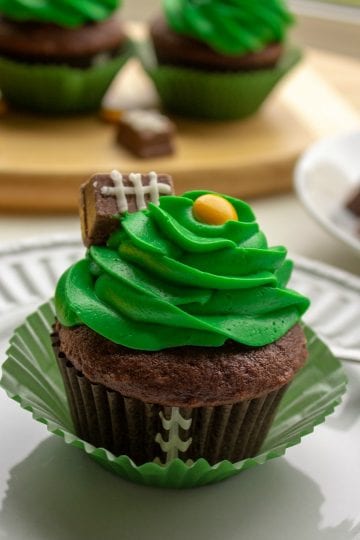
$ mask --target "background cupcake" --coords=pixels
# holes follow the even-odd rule
[[[73,113],[93,110],[99,107],[102,98],[112,80],[129,56],[128,42],[117,16],[113,14],[121,4],[121,0],[92,0],[88,2],[65,0],[58,2],[51,0],[30,3],[23,0],[0,0],[0,88],[6,100],[19,107],[46,113]]]
[[[205,458],[211,464],[225,459],[236,461],[256,454],[268,432],[278,404],[287,386],[304,363],[307,355],[304,333],[297,323],[309,304],[307,299],[286,287],[292,268],[283,247],[269,248],[249,206],[234,198],[203,192],[191,192],[178,197],[169,196],[171,180],[163,175],[123,175],[115,172],[110,175],[96,175],[82,190],[82,219],[85,243],[89,246],[87,258],[73,265],[60,279],[56,293],[57,322],[53,339],[60,367],[64,378],[76,431],[79,436],[118,455],[126,454],[137,464],[155,460],[165,463],[179,456],[182,460]]]
[[[284,45],[288,28],[294,20],[281,0],[271,0],[267,2],[250,2],[246,0],[218,1],[163,0],[165,17],[159,17],[150,25],[150,33],[158,63],[157,67],[149,68],[149,73],[153,78],[165,106],[174,112],[190,116],[219,119],[227,119],[243,117],[255,112],[278,81],[299,59],[298,51],[286,49]]]

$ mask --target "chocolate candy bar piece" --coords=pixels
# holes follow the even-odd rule
[[[149,158],[159,156],[174,154],[174,144],[173,140],[175,132],[175,126],[167,117],[154,110],[132,110],[124,112],[119,121],[118,128],[117,139],[119,143],[138,157],[143,158]]]
[[[120,215],[127,212],[135,212],[146,208],[149,202],[159,205],[159,196],[174,194],[173,184],[171,176],[164,174],[157,175],[154,171],[147,174],[122,174],[115,170],[110,174],[96,174],[86,183],[81,186],[80,197],[80,217],[83,241],[85,246],[98,245],[104,245],[111,234],[118,229]]]
[[[358,187],[347,202],[346,204],[346,208],[352,212],[355,216],[360,217],[360,187]]]

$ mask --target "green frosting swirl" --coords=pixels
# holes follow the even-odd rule
[[[260,346],[268,344],[283,336],[299,319],[309,305],[309,301],[299,294],[285,287],[292,271],[292,263],[286,259],[287,250],[283,247],[269,248],[264,234],[260,231],[250,207],[240,200],[224,196],[236,209],[240,221],[230,221],[220,226],[209,225],[198,222],[192,214],[193,201],[206,191],[193,191],[180,196],[161,196],[159,207],[150,203],[147,210],[125,215],[120,221],[119,230],[110,237],[107,247],[92,246],[88,251],[87,258],[73,265],[60,279],[56,292],[56,306],[58,319],[65,326],[84,324],[107,339],[129,348],[153,351],[171,347],[188,345],[205,346],[221,346],[228,338],[250,346]]]
[[[0,0],[0,13],[11,19],[19,21],[36,21],[56,24],[61,26],[70,27],[74,27],[82,25],[88,22],[96,22],[101,21],[109,17],[121,4],[123,0]]]
[[[293,22],[293,18],[285,6],[283,0],[163,0],[166,17],[169,25],[175,32],[189,36],[204,42],[217,52],[228,55],[239,55],[259,51],[269,44],[275,42],[282,42],[285,37],[287,27]]]

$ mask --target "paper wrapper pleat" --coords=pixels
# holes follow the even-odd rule
[[[341,363],[334,357],[326,346],[307,326],[304,330],[308,341],[309,359],[290,385],[276,410],[276,399],[281,396],[268,396],[266,403],[235,407],[207,409],[206,414],[199,409],[190,427],[197,435],[187,450],[176,457],[176,447],[163,452],[155,463],[151,458],[160,449],[155,435],[163,435],[164,445],[169,438],[162,424],[172,415],[169,409],[162,411],[154,406],[141,406],[140,412],[131,410],[132,402],[121,400],[115,406],[110,402],[113,398],[117,402],[117,393],[110,393],[105,399],[102,387],[91,391],[92,409],[87,410],[74,400],[67,399],[63,379],[56,361],[50,337],[54,320],[54,305],[50,301],[42,306],[25,320],[13,334],[2,371],[1,385],[11,397],[32,414],[35,419],[45,424],[50,432],[62,437],[66,443],[78,448],[104,467],[123,478],[140,484],[171,488],[186,488],[200,486],[220,481],[237,474],[241,471],[282,455],[288,447],[298,444],[303,436],[308,434],[334,410],[346,388],[346,378]],[[260,450],[255,449],[261,437],[260,432],[267,429],[266,423],[257,422],[255,431],[247,430],[247,441],[241,440],[238,429],[233,429],[231,422],[244,425],[245,414],[268,416],[270,420],[272,406],[277,412]],[[139,452],[139,463],[144,451],[134,442],[145,435],[154,442],[147,445],[147,462],[139,465],[125,453],[118,455],[131,445],[132,453]],[[241,441],[241,452],[254,454],[249,458],[240,458],[236,461],[221,460],[220,453],[236,448],[235,437]],[[99,424],[97,429],[91,428],[94,437],[102,438],[104,446],[89,443],[80,433],[81,414],[86,426]],[[201,449],[210,446],[209,459],[220,460],[213,466],[204,457],[190,462],[190,452],[198,453]],[[121,417],[141,418],[141,434],[137,423],[128,424],[125,438],[121,430]],[[178,435],[185,445],[190,438],[189,430],[179,426]],[[113,436],[119,445],[115,453],[106,449],[113,441]],[[180,409],[182,425],[186,427],[186,411]],[[76,371],[73,378],[69,385],[80,385]],[[80,394],[85,396],[88,391],[84,385]],[[71,415],[69,403],[76,414]],[[228,428],[231,433],[231,438],[226,432]],[[206,439],[211,431],[211,439]]]
[[[106,448],[116,455],[126,454],[138,465],[151,461],[166,463],[175,456],[185,461],[205,458],[211,465],[223,460],[236,461],[253,456],[258,452],[268,432],[277,407],[284,392],[285,387],[257,399],[243,401],[230,405],[209,407],[183,408],[166,407],[126,397],[99,384],[92,383],[81,373],[77,371],[55,345],[57,358],[64,380],[65,387],[76,432],[80,437],[94,445]],[[180,416],[180,421],[185,420],[189,427],[185,428],[173,421],[173,427],[179,442],[169,440],[169,430],[164,427],[162,418],[170,422],[176,413]],[[174,447],[168,452],[163,451],[158,441],[160,437],[164,444],[173,442]],[[189,447],[182,449],[184,445]]]
[[[96,110],[100,107],[102,99],[114,78],[127,61],[131,53],[130,45],[121,54],[96,66],[82,69],[63,65],[51,65],[33,64],[17,61],[0,56],[0,86],[2,94],[6,101],[18,108],[45,114],[59,114],[82,113]]]
[[[150,44],[143,44],[137,47],[138,54],[148,74],[154,83],[164,108],[172,113],[188,117],[215,120],[228,120],[244,118],[253,114],[258,110],[277,84],[301,59],[301,50],[294,48],[288,48],[279,62],[274,68],[250,71],[228,72],[219,72],[198,70],[181,66],[157,64],[153,57]]]

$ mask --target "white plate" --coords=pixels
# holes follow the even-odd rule
[[[183,540],[185,535],[192,540],[340,540],[360,539],[360,421],[359,417],[360,365],[346,363],[345,367],[349,377],[349,390],[343,403],[324,425],[320,426],[298,446],[288,450],[285,458],[274,460],[220,484],[190,491],[167,491],[136,486],[106,472],[80,452],[47,433],[45,427],[32,420],[29,414],[0,391],[0,538],[15,540],[154,540],[164,539]],[[57,276],[84,251],[77,238],[52,238],[4,249],[0,253],[0,352],[3,360],[11,331],[39,304],[52,294]],[[314,298],[308,321],[324,331],[331,328],[331,314],[346,314],[348,328],[359,322],[358,312],[360,293],[359,280],[345,273],[298,258],[293,280],[294,285]],[[343,328],[340,336],[332,337],[332,347],[341,347],[342,351],[358,347],[357,336],[352,334],[344,341],[344,315],[339,318]]]
[[[349,134],[325,139],[313,145],[303,156],[299,161],[295,170],[295,188],[300,199],[306,209],[326,230],[352,248],[360,255],[360,232],[359,222],[344,206],[354,188],[360,184],[360,130]]]

